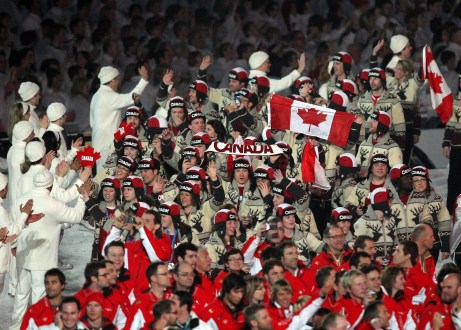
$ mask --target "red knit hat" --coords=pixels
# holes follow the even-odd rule
[[[290,145],[282,141],[279,141],[275,143],[275,144],[282,149],[284,154],[292,155],[292,149]]]
[[[344,153],[338,156],[336,164],[341,167],[358,167],[356,158],[353,154],[349,153]]]
[[[410,175],[411,173],[411,168],[410,168],[404,164],[395,164],[391,169],[389,174],[391,180],[396,180],[406,175]]]
[[[124,139],[122,144],[122,148],[129,147],[131,147],[137,149],[140,154],[142,150],[142,144],[140,140],[135,136],[131,135],[127,135]]]
[[[130,106],[125,112],[125,117],[129,117],[131,116],[141,118],[142,116],[142,108],[141,108],[134,106]]]
[[[136,163],[131,157],[127,156],[121,156],[117,161],[117,165],[120,165],[126,168],[132,172],[136,171],[137,165],[136,167]]]
[[[229,221],[237,221],[237,217],[235,213],[227,209],[222,209],[218,211],[213,218],[213,222],[215,225]]]
[[[376,111],[378,112],[374,112],[371,116],[372,119],[376,120],[381,124],[388,128],[389,128],[391,123],[391,119],[388,113],[381,111]]]
[[[247,169],[249,172],[251,169],[251,164],[247,159],[243,158],[238,158],[233,161],[233,170],[240,169]]]
[[[199,111],[193,111],[195,112],[191,112],[188,116],[188,123],[191,124],[193,120],[201,118],[206,122],[206,116],[203,112]]]
[[[339,90],[334,92],[331,96],[330,102],[328,106],[329,108],[345,112],[349,103],[349,97],[341,90]]]
[[[115,177],[111,176],[104,178],[101,182],[100,186],[101,190],[106,187],[107,187],[115,189],[120,189],[121,187],[120,180]]]
[[[90,302],[97,302],[99,305],[104,306],[104,303],[105,299],[102,293],[100,292],[92,292],[86,297],[86,301],[85,306]]]
[[[206,174],[204,169],[198,166],[193,166],[187,170],[185,175],[187,180],[201,181],[206,180]]]
[[[293,215],[291,214],[296,215],[296,209],[295,207],[291,205],[286,203],[282,203],[277,207],[276,212],[277,216],[281,217],[286,216]]]
[[[302,88],[305,84],[309,84],[313,85],[313,82],[311,78],[309,77],[303,76],[299,78],[295,81],[295,86],[298,90]]]
[[[266,179],[271,181],[275,179],[274,173],[274,169],[266,165],[262,165],[255,169],[254,174],[254,178],[257,179],[257,178]]]
[[[160,206],[158,209],[159,213],[161,214],[173,216],[179,216],[180,214],[180,208],[178,204],[172,201],[168,201],[160,205]]]
[[[138,170],[145,170],[150,169],[155,170],[155,169],[159,170],[160,168],[160,164],[158,160],[150,158],[143,158],[138,164]]]
[[[416,166],[412,168],[411,173],[412,177],[414,176],[418,176],[425,177],[429,182],[430,180],[429,172],[427,168],[423,166]]]
[[[144,183],[140,177],[134,176],[128,176],[127,178],[123,180],[123,187],[130,187],[136,189],[144,189]]]
[[[344,92],[352,97],[354,97],[358,94],[358,90],[356,84],[352,80],[348,79],[345,79],[337,81],[336,86],[338,88]]]
[[[204,81],[200,80],[195,80],[189,85],[189,89],[192,89],[206,96],[207,94],[208,96],[208,87],[206,83]]]
[[[392,193],[388,188],[380,187],[381,188],[376,188],[370,195],[370,201],[371,205],[374,205],[388,202],[393,197]]]
[[[193,195],[199,195],[200,193],[200,187],[198,183],[190,181],[183,181],[179,186],[179,190],[182,191],[190,193]]]
[[[170,110],[173,108],[181,108],[185,110],[187,109],[186,102],[183,97],[179,96],[174,96],[176,97],[171,98],[168,106],[168,110]]]
[[[335,224],[342,221],[348,221],[352,223],[354,219],[354,217],[352,213],[347,209],[343,207],[340,207],[336,208],[332,211],[330,219],[330,223]]]
[[[192,146],[203,144],[208,147],[211,143],[211,139],[208,134],[203,132],[201,132],[194,134],[192,137],[190,144]]]
[[[373,155],[370,160],[370,166],[371,166],[378,163],[383,163],[389,166],[389,161],[387,156],[383,154],[379,153],[374,155]]]
[[[141,217],[144,213],[144,212],[150,209],[150,206],[144,202],[135,202],[130,206],[130,210],[136,215],[134,216]]]
[[[234,68],[229,72],[228,77],[230,79],[238,80],[238,81],[246,83],[248,80],[248,74],[246,70],[240,67],[235,67],[237,68]]]

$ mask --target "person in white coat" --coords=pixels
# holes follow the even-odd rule
[[[44,123],[38,116],[35,111],[36,107],[39,105],[41,97],[40,91],[40,87],[36,84],[28,81],[21,83],[18,92],[23,102],[28,103],[29,107],[30,114],[29,121],[33,126],[35,135],[40,137],[45,131],[45,127],[43,127]]]
[[[305,68],[305,55],[306,54],[302,53],[299,58],[298,63],[298,68],[294,70],[284,77],[280,79],[275,79],[269,78],[270,84],[270,93],[276,93],[284,90],[290,87],[301,75]],[[271,65],[268,54],[262,51],[257,51],[250,56],[249,60],[249,64],[251,68],[249,75],[249,78],[258,77],[267,77],[267,75],[270,71],[270,67]]]
[[[72,209],[51,196],[51,192],[54,182],[54,177],[48,170],[44,169],[35,174],[33,179],[34,189],[19,198],[13,210],[15,219],[19,219],[19,205],[24,204],[28,199],[32,199],[36,210],[30,215],[30,219],[43,215],[41,220],[28,225],[22,232],[17,241],[17,249],[16,256],[19,282],[13,309],[11,330],[19,329],[23,317],[31,298],[32,305],[45,295],[45,291],[43,279],[45,272],[49,269],[58,267],[58,249],[61,227],[62,223],[81,223],[85,210],[85,205],[81,194],[89,194],[89,185],[84,184],[79,188],[81,193]]]
[[[35,135],[33,125],[28,121],[21,121],[16,123],[13,129],[12,136],[12,145],[9,150],[7,156],[8,174],[10,185],[9,183],[8,205],[13,205],[17,197],[18,184],[19,180],[22,175],[20,165],[25,161],[25,148],[27,143],[32,140]],[[10,252],[10,257],[9,285],[8,294],[13,297],[15,296],[17,283],[16,264],[16,259]]]
[[[10,269],[11,251],[11,247],[10,243],[16,239],[21,232],[25,225],[29,214],[31,213],[33,204],[32,200],[28,200],[25,205],[21,205],[20,216],[15,223],[9,215],[9,213],[4,207],[3,203],[8,193],[8,180],[6,176],[0,173],[0,297],[2,294],[6,275]]]
[[[98,168],[105,163],[109,150],[113,150],[113,135],[117,130],[121,122],[121,110],[123,110],[128,106],[139,100],[140,95],[148,84],[149,77],[147,68],[143,66],[139,68],[138,72],[142,78],[130,93],[122,94],[118,92],[121,84],[121,80],[118,70],[110,66],[102,67],[98,75],[101,84],[98,90],[91,99],[90,108],[90,125],[92,129],[92,145],[96,152],[100,152],[101,157],[97,162]]]

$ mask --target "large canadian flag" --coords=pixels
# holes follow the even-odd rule
[[[431,99],[433,108],[438,114],[442,122],[445,123],[450,119],[453,109],[453,97],[452,93],[440,71],[434,58],[430,48],[427,44],[423,49],[422,58],[422,80],[429,80]]]
[[[352,114],[333,110],[328,108],[315,105],[294,100],[274,94],[270,102],[270,125],[271,129],[280,130],[288,130],[307,135],[321,138],[341,147],[345,147],[349,136],[351,126],[356,117]]]

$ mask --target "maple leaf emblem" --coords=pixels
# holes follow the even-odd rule
[[[89,146],[85,146],[83,150],[81,150],[77,151],[77,155],[75,156],[79,159],[81,167],[94,167],[95,162],[101,157],[99,152],[95,152],[93,148]]]
[[[311,109],[300,109],[298,110],[298,114],[302,119],[304,124],[308,124],[313,125],[318,127],[320,123],[325,122],[326,120],[327,115],[324,114],[317,110],[313,108],[309,108]]]
[[[442,81],[442,76],[437,74],[433,72],[428,72],[428,79],[430,83],[430,86],[434,92],[434,93],[438,94],[442,94],[442,87],[441,89]]]

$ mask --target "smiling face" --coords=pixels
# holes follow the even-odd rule
[[[123,269],[124,261],[125,251],[123,247],[119,246],[113,246],[109,247],[108,252],[106,256],[107,259],[113,262],[116,267],[116,268],[119,272],[122,267]]]

